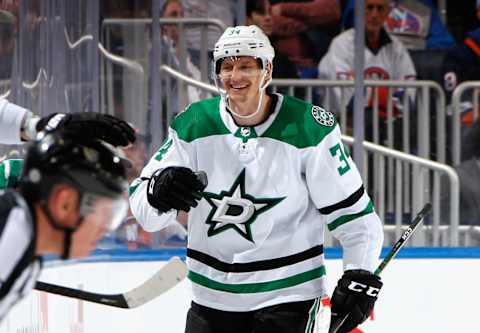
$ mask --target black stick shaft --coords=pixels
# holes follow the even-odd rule
[[[39,281],[37,281],[35,285],[35,290],[43,291],[59,295],[78,299],[101,304],[116,307],[125,308],[129,307],[125,299],[122,294],[117,294],[107,295],[89,292],[77,289],[47,283]]]
[[[411,224],[404,232],[398,241],[394,245],[377,268],[374,273],[376,275],[380,275],[381,273],[387,265],[395,256],[405,244],[415,231],[420,224],[426,215],[427,216],[430,212],[433,206],[428,202],[423,208],[417,215]]]

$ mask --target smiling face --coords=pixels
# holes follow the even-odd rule
[[[237,57],[227,58],[222,62],[219,73],[219,77],[231,103],[235,105],[246,103],[258,103],[260,93],[259,89],[261,84],[264,79],[264,75],[260,65],[255,58],[247,56]]]

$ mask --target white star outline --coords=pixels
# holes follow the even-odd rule
[[[209,192],[203,192],[203,195],[212,208],[209,215],[206,220],[205,223],[210,225],[207,234],[210,237],[220,233],[229,229],[234,229],[243,237],[249,241],[254,242],[252,237],[251,224],[256,220],[257,216],[272,208],[286,197],[274,198],[256,198],[246,193],[245,188],[245,169],[243,169],[228,191],[222,191],[218,194]],[[233,206],[242,207],[242,211],[240,215],[227,215],[228,209]]]

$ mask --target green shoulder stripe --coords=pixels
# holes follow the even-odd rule
[[[11,160],[6,160],[0,163],[0,189],[12,188],[16,186],[20,178],[23,164],[23,160],[17,159],[9,159]]]
[[[324,137],[328,135],[335,127],[337,123],[336,118],[333,114],[319,107],[291,96],[284,96],[281,108],[277,117],[271,125],[262,136],[278,140],[292,145],[298,148],[303,148],[315,146],[322,141]]]
[[[129,197],[133,194],[142,182],[143,180],[141,178],[137,178],[133,180],[133,181],[130,185],[128,189],[128,193]]]
[[[210,98],[199,102],[191,104],[186,110],[178,115],[171,124],[171,128],[176,131],[180,139],[187,142],[191,142],[197,139],[214,135],[229,134],[230,132],[225,126],[221,118],[219,109],[220,97]]]

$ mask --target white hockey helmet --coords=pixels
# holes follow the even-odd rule
[[[255,25],[251,25],[249,26],[242,26],[228,27],[216,43],[214,49],[213,54],[214,68],[215,74],[219,74],[219,60],[229,57],[246,56],[251,56],[262,60],[262,69],[266,69],[267,62],[272,63],[275,53],[269,39],[262,30],[262,29]]]

